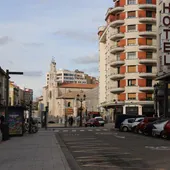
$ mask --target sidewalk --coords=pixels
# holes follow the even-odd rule
[[[22,137],[18,137],[12,138],[8,141],[0,143],[0,170],[53,170],[70,170],[70,169],[62,151],[55,137],[53,132],[47,132],[43,130],[39,129],[41,130],[36,134],[28,134]]]

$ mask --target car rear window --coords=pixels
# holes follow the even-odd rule
[[[102,118],[96,118],[96,120],[100,121],[104,121],[103,120]]]

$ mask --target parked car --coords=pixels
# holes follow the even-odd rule
[[[89,127],[87,126],[93,127],[100,126],[100,124],[98,120],[94,118],[89,119],[86,123],[85,121],[85,127]]]
[[[160,120],[153,124],[152,135],[153,136],[160,136],[165,137],[163,136],[162,136],[164,132],[164,127],[169,120],[167,119],[163,119],[161,120]]]
[[[145,125],[151,122],[153,122],[157,120],[157,118],[149,117],[144,118],[136,127],[135,130],[136,133],[143,133],[143,132]]]
[[[155,121],[149,123],[144,126],[143,130],[143,134],[147,136],[150,135],[152,135],[153,129],[156,129],[162,126],[163,126],[162,129],[164,126],[166,124],[163,125],[164,122],[168,120],[166,119],[159,119],[161,118],[158,119]]]
[[[162,138],[166,139],[170,138],[170,120],[165,124],[164,129],[160,135]]]
[[[100,125],[100,126],[104,126],[105,122],[102,117],[95,117],[96,121],[97,119],[98,121]]]
[[[142,121],[143,121],[144,117],[138,117],[140,118],[136,118],[134,122],[130,125],[130,130],[133,131],[135,130],[137,125]]]
[[[131,125],[135,120],[135,118],[130,118],[126,119],[122,122],[119,130],[125,132],[129,131],[131,129]]]

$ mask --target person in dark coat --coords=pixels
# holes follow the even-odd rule
[[[0,116],[0,128],[2,135],[2,141],[6,140],[5,139],[4,132],[4,128],[5,118],[2,114],[2,116]]]

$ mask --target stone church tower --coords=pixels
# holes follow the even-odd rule
[[[57,96],[58,98],[58,91],[57,76],[56,63],[54,59],[52,59],[50,66],[49,78],[48,91],[48,96],[49,112],[49,116],[55,116],[56,118],[57,114],[57,110],[56,105],[57,107],[56,100]]]

